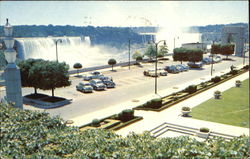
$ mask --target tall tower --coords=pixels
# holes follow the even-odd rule
[[[12,102],[14,103],[14,107],[23,109],[23,102],[21,88],[21,80],[20,71],[15,62],[17,53],[16,52],[13,48],[14,44],[14,40],[12,36],[13,34],[13,29],[11,25],[9,24],[8,19],[6,19],[6,23],[4,27],[4,32],[5,36],[4,41],[6,48],[5,52],[4,50],[5,57],[8,63],[7,66],[4,71],[4,75],[6,88],[6,94],[8,102]]]

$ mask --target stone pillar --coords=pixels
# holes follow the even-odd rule
[[[8,63],[6,69],[4,70],[4,74],[6,90],[6,94],[8,102],[12,102],[14,103],[14,107],[23,109],[23,103],[21,87],[21,80],[20,71],[15,62],[17,53],[16,52],[13,48],[14,44],[14,40],[12,36],[13,32],[13,29],[11,25],[9,23],[7,18],[6,26],[5,24],[4,28],[4,32],[5,36],[4,41],[6,48],[5,52],[4,50],[5,57]]]

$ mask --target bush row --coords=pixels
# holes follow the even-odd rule
[[[126,138],[116,134],[111,131],[100,129],[81,131],[76,127],[67,127],[60,118],[51,118],[48,113],[17,109],[11,107],[0,103],[0,112],[1,130],[0,137],[1,143],[0,152],[1,158],[23,158],[27,159],[42,158],[51,158],[55,159],[68,158],[80,159],[81,158],[133,158],[137,159],[152,158],[156,158],[160,159],[167,158],[246,158],[250,156],[249,148],[250,150],[249,138],[244,136],[235,138],[227,142],[226,140],[219,138],[205,142],[201,142],[186,136],[171,138],[157,138],[150,136],[150,134],[146,132],[141,134],[130,133]]]

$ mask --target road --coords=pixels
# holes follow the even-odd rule
[[[68,99],[73,99],[71,104],[56,108],[50,109],[46,109],[50,114],[55,115],[60,115],[62,118],[67,119],[73,118],[79,116],[95,111],[115,105],[123,102],[130,101],[137,98],[150,94],[154,94],[154,78],[144,76],[143,71],[148,68],[154,68],[154,63],[146,64],[141,67],[133,66],[129,71],[127,67],[122,67],[116,71],[103,71],[105,76],[112,76],[113,80],[117,84],[116,88],[110,89],[105,90],[107,91],[96,91],[93,93],[87,94],[76,91],[75,86],[83,79],[81,78],[71,77],[72,85],[68,87],[64,88],[59,88],[55,90],[55,95],[60,97],[64,97]],[[158,91],[174,87],[175,86],[183,84],[189,81],[210,75],[210,65],[205,65],[202,70],[191,70],[177,74],[168,74],[168,76],[161,76],[158,80]],[[233,61],[223,61],[220,63],[214,65],[214,74],[226,69],[230,68],[231,65],[237,66],[242,64],[242,58],[232,56]],[[163,64],[159,64],[158,67],[162,67],[168,65],[181,63],[170,60],[168,61],[164,61]],[[33,93],[33,88],[22,88],[23,96],[28,94]],[[40,109],[25,105],[24,109],[43,110]],[[50,95],[52,91],[45,91],[39,90],[38,93],[44,93]],[[248,57],[245,61],[248,62]]]

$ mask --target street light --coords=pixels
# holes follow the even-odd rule
[[[213,69],[213,56],[212,52],[212,48],[211,46],[211,52],[210,51],[211,54],[212,56],[210,57],[212,57],[211,70],[211,75],[212,77]],[[214,39],[212,45],[213,46],[215,41]]]
[[[128,41],[129,53],[129,71],[130,69],[130,38]]]
[[[62,43],[62,40],[61,39],[57,39],[55,43],[56,45],[56,60],[58,63],[58,57],[57,44],[58,42]]]
[[[174,38],[174,50],[175,48],[175,36]],[[179,37],[176,38],[179,39]]]
[[[164,40],[160,40],[159,42],[151,41],[151,43],[155,44],[156,51],[155,56],[156,56],[155,65],[155,94],[157,94],[157,65],[158,59],[157,61],[158,49],[158,45],[160,42],[164,42],[164,47],[166,45],[166,41]],[[150,41],[149,42],[150,44]]]

